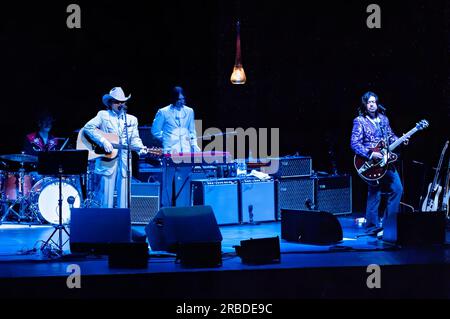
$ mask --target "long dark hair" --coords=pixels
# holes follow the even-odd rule
[[[183,87],[178,86],[176,86],[172,88],[170,96],[170,100],[172,104],[175,104],[178,100],[180,94],[183,94],[181,95],[185,96]]]
[[[369,100],[371,96],[375,97],[377,105],[378,105],[378,96],[374,93],[370,91],[367,91],[361,98],[361,103],[358,109],[359,115],[360,115],[364,116],[368,114],[367,107],[368,100]],[[378,114],[378,109],[377,112]]]

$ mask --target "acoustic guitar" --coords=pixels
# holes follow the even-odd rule
[[[94,141],[85,134],[83,129],[81,129],[78,134],[76,146],[76,150],[88,150],[88,159],[93,160],[98,158],[111,159],[111,160],[117,157],[119,149],[127,150],[127,146],[119,143],[120,140],[118,135],[114,133],[106,133],[96,128],[96,133],[107,139],[112,145],[114,149],[111,153],[106,153],[103,147],[94,142]],[[158,157],[162,156],[162,149],[154,147],[150,148],[146,147],[147,155],[153,157]],[[133,151],[139,152],[141,148],[131,147],[129,148]]]
[[[444,181],[443,197],[442,206],[442,211],[445,211],[446,213],[447,218],[449,218],[449,207],[450,191],[449,187],[450,177],[450,157],[449,160],[447,167],[447,170],[446,177]]]
[[[449,141],[447,141],[444,146],[441,154],[434,178],[432,183],[429,184],[427,194],[422,204],[422,211],[433,212],[438,210],[438,205],[440,194],[442,190],[442,186],[440,186],[438,181],[443,160],[446,151],[448,147]]]

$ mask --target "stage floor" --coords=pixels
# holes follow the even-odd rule
[[[375,237],[365,236],[364,230],[355,220],[360,215],[338,217],[344,232],[344,241],[333,245],[310,245],[287,242],[280,239],[281,263],[260,265],[244,265],[236,254],[233,246],[240,245],[241,240],[281,236],[281,222],[262,223],[258,225],[237,225],[220,227],[222,235],[223,266],[213,268],[186,268],[177,263],[173,254],[151,251],[147,269],[124,269],[110,268],[106,256],[70,256],[69,245],[65,246],[66,254],[63,258],[52,260],[43,256],[38,247],[48,238],[53,230],[52,226],[6,224],[0,225],[0,294],[9,297],[25,296],[30,297],[81,297],[94,298],[99,295],[113,297],[183,298],[187,296],[195,298],[282,298],[390,297],[429,297],[450,298],[450,245],[411,247],[401,247],[383,242]],[[379,265],[383,271],[384,278],[390,278],[391,287],[374,292],[367,288],[366,280],[369,275],[366,268],[372,264]],[[79,265],[85,289],[79,292],[66,288],[66,280],[70,273],[68,265]],[[411,277],[421,282],[411,291]],[[137,231],[144,232],[144,226],[133,226]],[[447,231],[447,243],[450,243],[450,235]],[[46,285],[46,289],[42,291],[42,285]]]

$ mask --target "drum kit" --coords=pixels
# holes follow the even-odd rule
[[[0,224],[6,221],[11,221],[20,223],[25,222],[41,224],[47,223],[55,225],[59,223],[59,193],[60,189],[59,184],[59,179],[54,176],[38,175],[36,168],[39,157],[25,154],[10,154],[8,155],[0,155],[0,161],[2,165],[0,172],[0,199],[2,215]],[[88,168],[86,176],[75,175],[69,176],[65,176],[62,180],[62,220],[63,224],[68,224],[70,220],[70,208],[89,207],[95,205],[92,178],[92,169]]]

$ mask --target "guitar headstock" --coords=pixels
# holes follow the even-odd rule
[[[430,123],[426,120],[424,119],[420,121],[421,122],[416,123],[416,127],[418,130],[422,130],[428,128],[429,124]]]

